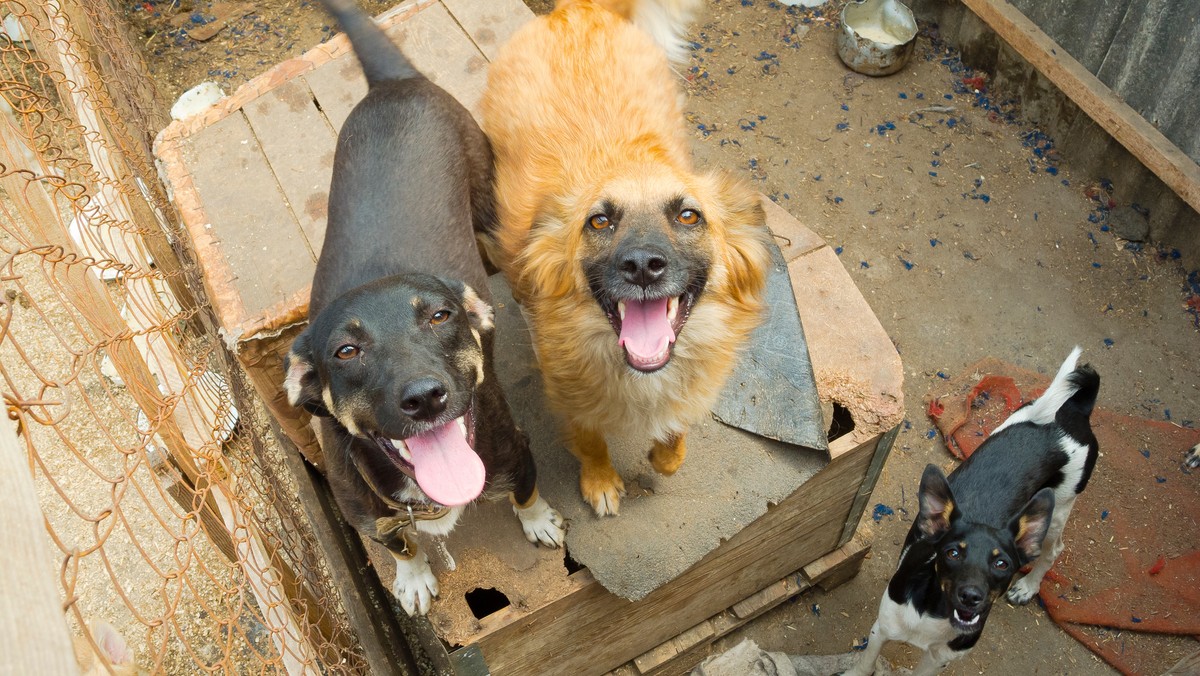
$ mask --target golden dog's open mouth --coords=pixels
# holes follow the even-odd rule
[[[618,338],[618,345],[623,349],[627,364],[637,371],[650,373],[665,367],[670,360],[672,347],[689,316],[697,295],[692,290],[678,296],[647,299],[624,298],[612,303],[600,303]]]

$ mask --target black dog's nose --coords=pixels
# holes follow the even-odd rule
[[[438,415],[446,409],[447,401],[447,391],[445,385],[436,379],[432,378],[423,378],[407,383],[403,388],[401,394],[400,409],[406,415],[415,420],[428,420]]]
[[[626,251],[621,257],[618,267],[624,280],[644,288],[657,281],[665,274],[668,264],[666,257],[660,252],[650,248],[638,247]]]
[[[966,587],[959,590],[958,598],[961,604],[968,609],[974,609],[983,601],[984,595],[981,590],[975,587]]]

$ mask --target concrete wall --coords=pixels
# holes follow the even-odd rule
[[[1194,160],[1200,161],[1200,107],[1195,101],[1200,84],[1200,0],[1010,0],[1022,12]],[[943,40],[961,50],[964,63],[992,74],[991,88],[1004,96],[1021,100],[1022,116],[1053,138],[1064,160],[1076,172],[1095,179],[1109,179],[1115,184],[1118,204],[1137,204],[1149,210],[1152,240],[1182,251],[1188,269],[1200,266],[1200,215],[1194,211],[985,25],[958,0],[910,0],[917,18],[937,24]]]

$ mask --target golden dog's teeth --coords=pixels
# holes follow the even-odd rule
[[[624,322],[626,311],[626,305],[624,301],[619,300],[617,306],[619,317]]]
[[[669,322],[674,322],[678,313],[679,303],[679,297],[670,297],[667,308],[667,318]]]

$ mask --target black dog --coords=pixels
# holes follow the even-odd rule
[[[287,360],[286,390],[290,402],[318,415],[329,480],[342,513],[361,532],[385,545],[398,560],[393,592],[409,614],[426,613],[438,588],[424,552],[415,551],[411,529],[442,536],[453,528],[464,506],[484,494],[493,496],[507,490],[529,541],[559,547],[563,538],[562,517],[537,495],[535,466],[524,434],[516,427],[492,367],[493,324],[486,275],[474,241],[474,225],[493,219],[491,151],[474,119],[454,98],[418,73],[384,32],[349,0],[326,0],[326,5],[345,29],[363,66],[370,90],[344,123],[336,148],[326,233],[312,288],[309,327],[295,340]]]
[[[1050,386],[1039,399],[1013,413],[947,480],[936,466],[928,465],[922,477],[919,494],[919,514],[908,534],[896,573],[891,577],[866,649],[848,675],[865,676],[871,673],[884,642],[899,639],[926,651],[913,676],[930,676],[966,653],[977,643],[995,598],[1006,591],[1010,602],[1025,603],[1038,592],[1042,579],[1062,549],[1062,532],[1077,495],[1086,487],[1098,456],[1098,444],[1089,424],[1099,387],[1099,376],[1089,365],[1075,367],[1081,349],[1076,348],[1063,364]],[[1009,589],[1014,573],[1036,558],[1029,573]]]

